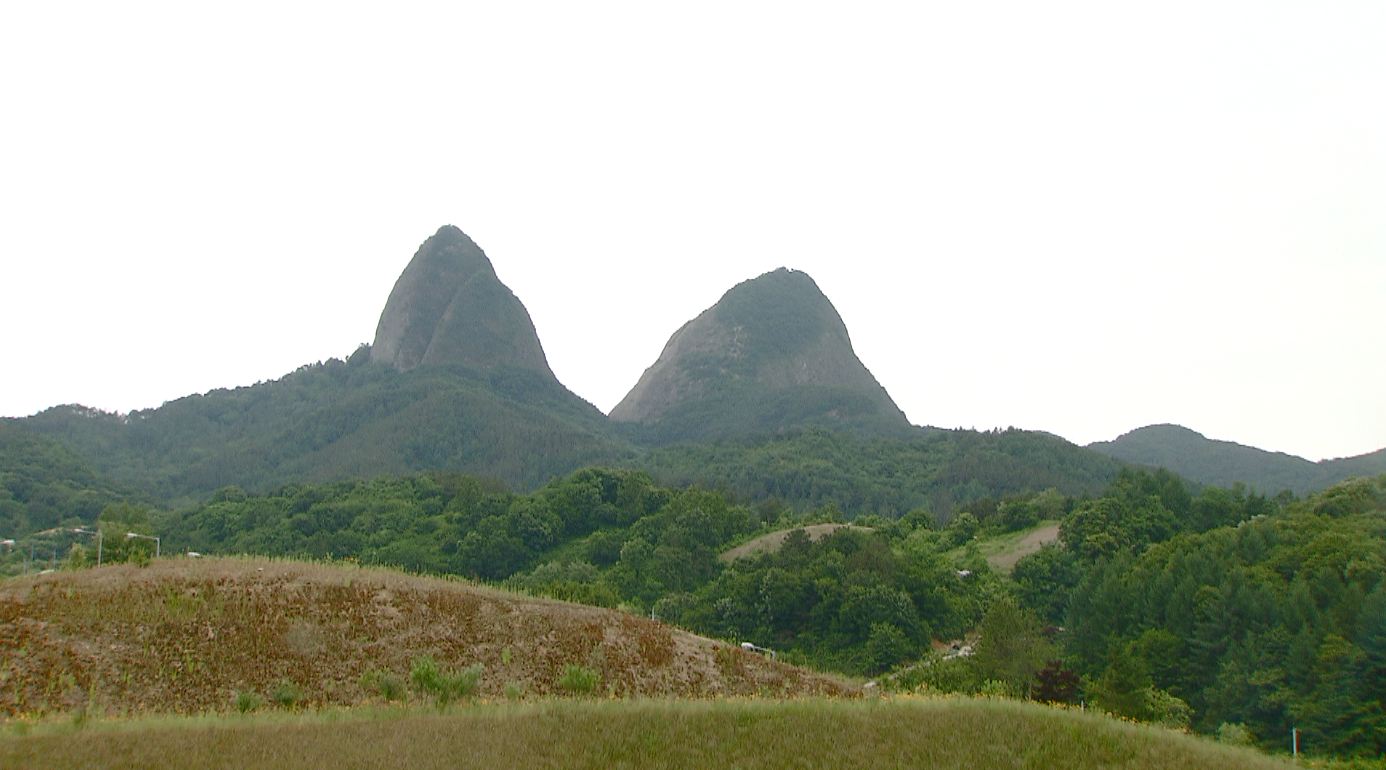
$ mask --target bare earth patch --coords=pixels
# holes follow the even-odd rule
[[[761,553],[778,551],[790,533],[799,530],[804,530],[811,541],[816,541],[829,534],[843,528],[852,528],[869,532],[873,528],[841,523],[823,523],[777,531],[760,536],[720,554],[718,559],[728,563],[737,559]]]
[[[1044,545],[1059,541],[1059,524],[1050,525],[1038,528],[1029,533],[1012,547],[1000,552],[989,555],[986,560],[991,567],[999,572],[1009,573],[1020,559],[1040,550]]]

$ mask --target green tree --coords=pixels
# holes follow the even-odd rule
[[[1045,636],[1038,618],[1031,612],[1020,607],[1008,596],[995,601],[984,617],[979,630],[980,637],[974,652],[973,661],[981,680],[993,680],[1003,682],[1015,693],[1027,697],[1031,696],[1036,675],[1055,654],[1055,648]]]

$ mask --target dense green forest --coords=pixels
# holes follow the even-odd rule
[[[911,439],[877,438],[807,429],[769,440],[674,446],[652,451],[639,462],[663,483],[674,485],[697,484],[726,491],[744,500],[776,500],[800,508],[833,505],[850,516],[876,514],[894,518],[922,506],[942,519],[969,501],[1019,495],[1054,488],[1068,495],[1093,494],[1104,488],[1120,472],[1121,464],[1046,433],[1010,429],[988,432],[916,428]]]
[[[1058,638],[1064,663],[1086,678],[1089,695],[1103,707],[1138,718],[1155,718],[1183,712],[1196,730],[1242,732],[1266,746],[1279,746],[1296,726],[1313,753],[1378,756],[1386,749],[1386,477],[1348,481],[1278,512],[1275,502],[1233,490],[1209,489],[1192,499],[1176,485],[1118,484],[1112,494],[1079,504],[1064,522],[1062,547],[1047,549],[1015,565],[1016,593],[1036,616],[1065,628]]]
[[[602,414],[550,379],[523,369],[500,369],[484,373],[453,367],[426,367],[404,372],[371,363],[365,346],[347,361],[333,360],[304,367],[276,381],[182,398],[153,409],[117,415],[74,406],[55,407],[27,419],[4,421],[59,441],[110,479],[166,502],[194,502],[229,484],[264,492],[284,483],[352,478],[444,468],[497,478],[517,487],[531,488],[584,465],[620,461],[633,453],[629,445],[611,431]]]
[[[85,461],[56,441],[0,421],[0,540],[66,524],[75,525],[92,522],[103,509],[111,504],[132,498],[133,494],[102,476]]]

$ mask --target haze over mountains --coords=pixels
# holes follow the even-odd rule
[[[1227,441],[1213,440],[1183,426],[1164,424],[1144,427],[1124,434],[1111,441],[1089,444],[1089,448],[1120,460],[1134,464],[1166,468],[1198,483],[1227,487],[1239,482],[1265,493],[1274,493],[1287,489],[1300,496],[1351,477],[1386,473],[1386,449],[1359,456],[1313,462],[1293,455],[1271,452]]]
[[[54,516],[88,509],[70,502],[81,488],[126,489],[164,503],[198,500],[228,485],[261,491],[285,484],[440,470],[488,476],[518,489],[530,489],[586,465],[646,467],[668,483],[699,483],[802,505],[836,504],[848,510],[899,514],[921,504],[945,514],[964,501],[1054,487],[1074,496],[1102,488],[1125,462],[1168,467],[1198,482],[1226,484],[1241,480],[1267,493],[1286,488],[1302,493],[1352,473],[1381,472],[1386,453],[1321,464],[1205,440],[1190,431],[1145,429],[1087,450],[1040,431],[947,431],[913,426],[857,356],[840,315],[808,274],[783,268],[736,285],[711,307],[675,331],[661,354],[608,417],[556,380],[525,305],[499,280],[485,252],[459,229],[449,224],[424,241],[396,283],[381,313],[375,340],[348,358],[304,366],[276,381],[180,398],[156,408],[118,416],[74,405],[57,406],[28,418],[0,421],[2,428],[43,435],[48,443],[9,441],[8,446],[51,446],[58,489],[42,507]],[[33,495],[19,486],[9,494],[26,519],[37,526],[51,516],[34,514]],[[44,477],[33,462],[0,458],[11,479]]]

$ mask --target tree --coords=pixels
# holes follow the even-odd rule
[[[1079,675],[1064,665],[1062,661],[1056,659],[1050,661],[1036,674],[1035,685],[1031,695],[1034,700],[1046,703],[1077,703],[1081,682]]]
[[[1112,714],[1145,721],[1149,716],[1148,694],[1154,687],[1144,659],[1128,647],[1113,647],[1107,667],[1098,681],[1087,689],[1095,706]]]
[[[1035,676],[1054,655],[1054,647],[1044,634],[1038,618],[1031,612],[1021,608],[1008,596],[995,601],[982,620],[979,640],[973,657],[980,679],[1002,681],[1015,693],[1031,698]]]

